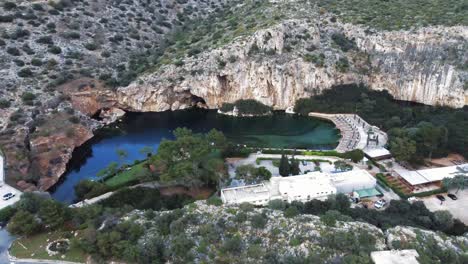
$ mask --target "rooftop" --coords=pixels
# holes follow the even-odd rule
[[[412,249],[408,250],[397,250],[381,251],[377,251],[371,252],[371,258],[375,264],[419,264],[417,258],[419,255],[416,250]]]
[[[364,153],[369,157],[372,158],[376,158],[383,157],[391,155],[390,151],[383,147],[377,147],[375,148],[367,148],[363,149]]]
[[[221,189],[221,197],[225,203],[237,203],[248,202],[260,204],[266,204],[269,200],[280,199],[291,201],[294,200],[301,200],[306,201],[312,199],[320,199],[331,194],[337,193],[338,189],[343,189],[343,185],[350,185],[350,190],[362,188],[369,188],[375,186],[375,178],[366,171],[360,169],[339,173],[325,173],[318,171],[312,172],[302,175],[283,177],[272,177],[269,181],[259,184]]]
[[[372,180],[376,180],[375,179],[368,171],[361,169],[354,169],[352,170],[338,173],[334,173],[330,174],[329,175],[333,182],[338,183],[346,181]]]
[[[456,174],[461,172],[468,173],[468,163],[464,163],[466,164],[445,167],[428,169],[419,170],[411,171],[399,169],[395,169],[396,172],[409,183],[412,185],[417,185],[439,181],[445,178],[453,178]]]
[[[270,199],[270,192],[263,182],[260,184],[243,186],[223,189],[221,191],[222,195],[225,199],[231,203],[235,203],[252,202],[259,200]]]

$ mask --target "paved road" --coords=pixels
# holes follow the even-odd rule
[[[7,254],[7,250],[10,244],[14,239],[14,237],[10,236],[8,232],[6,230],[2,229],[0,231],[0,263],[9,263],[8,255]]]
[[[0,209],[6,207],[15,203],[19,200],[22,193],[18,190],[6,184],[4,180],[5,176],[5,174],[4,157],[0,155],[0,205]],[[8,193],[12,193],[16,196],[6,201],[2,200],[3,195]]]
[[[84,207],[84,206],[93,204],[105,199],[109,198],[114,192],[108,192],[101,195],[90,199],[86,199],[77,203],[71,205],[68,207],[73,208]]]

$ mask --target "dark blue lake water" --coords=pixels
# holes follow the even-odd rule
[[[96,137],[75,151],[69,165],[69,169],[60,183],[56,185],[52,195],[57,200],[70,203],[75,199],[74,187],[81,179],[95,179],[97,173],[111,162],[126,163],[132,163],[136,160],[145,158],[145,154],[139,151],[144,147],[149,146],[156,151],[162,139],[171,139],[173,130],[178,127],[187,127],[196,132],[206,132],[214,128],[223,132],[231,142],[253,146],[284,148],[319,149],[330,149],[336,147],[340,136],[338,131],[331,122],[313,118],[286,114],[282,112],[275,112],[272,116],[243,118],[220,115],[215,111],[199,110],[186,110],[173,112],[153,113],[130,113],[119,123],[114,125],[116,133],[98,132]],[[126,158],[118,158],[117,149],[125,150],[128,154]]]

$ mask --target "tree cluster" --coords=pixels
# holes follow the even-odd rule
[[[264,104],[256,100],[252,99],[240,99],[242,100],[238,100],[233,103],[224,103],[220,108],[221,111],[225,112],[229,112],[234,110],[234,108],[237,108],[239,114],[242,115],[264,115],[270,113],[272,109],[271,107]]]
[[[7,228],[10,233],[17,235],[32,235],[43,230],[55,230],[62,227],[66,221],[71,220],[71,214],[69,208],[59,202],[49,198],[45,198],[32,193],[24,193],[18,203],[13,209],[11,208],[8,210],[14,210],[14,214],[11,215]]]
[[[224,163],[220,153],[225,148],[228,146],[227,141],[223,134],[215,129],[206,134],[194,134],[191,130],[184,128],[177,128],[174,132],[175,140],[163,140],[158,149],[158,153],[150,158],[149,162],[155,166],[162,182],[182,184],[191,187],[199,187],[205,185],[216,185],[223,179],[226,174]]]
[[[292,175],[297,175],[301,174],[299,161],[294,158],[294,155],[290,160],[286,155],[282,154],[279,165],[279,174],[284,177],[286,177]]]
[[[242,180],[247,184],[255,184],[259,183],[263,181],[268,181],[271,177],[272,176],[271,172],[264,167],[262,166],[257,168],[252,165],[248,164],[249,165],[242,165],[237,167],[235,172],[236,174],[236,179],[241,180]]]
[[[390,150],[397,160],[419,163],[425,158],[434,158],[443,156],[450,152],[457,152],[468,158],[468,112],[468,108],[458,109],[452,109],[447,107],[429,106],[395,100],[387,91],[373,91],[362,85],[341,85],[326,91],[322,94],[317,96],[298,100],[295,105],[295,112],[302,114],[307,114],[311,112],[340,113],[346,112],[358,114],[368,122],[387,131],[389,136],[389,146]]]

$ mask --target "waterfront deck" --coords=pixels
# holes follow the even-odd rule
[[[308,114],[310,116],[324,119],[331,120],[340,131],[342,136],[338,145],[335,150],[339,152],[344,152],[356,149],[377,148],[383,147],[387,141],[387,134],[377,127],[369,124],[357,114],[328,114],[312,112]],[[378,142],[373,141],[368,145],[368,133],[369,129],[372,129],[374,135],[378,137]]]

